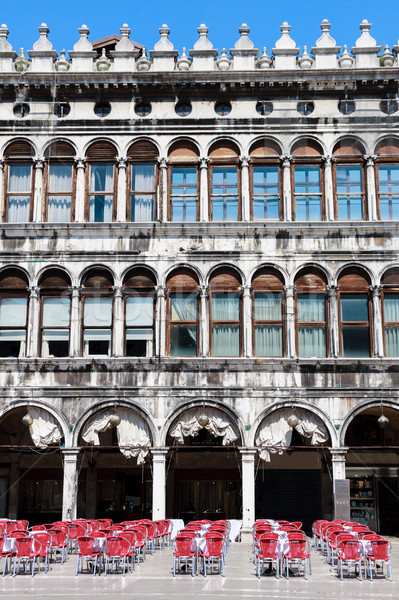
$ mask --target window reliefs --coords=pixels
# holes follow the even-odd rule
[[[284,281],[282,275],[274,269],[270,268],[263,268],[254,275],[252,282],[252,352],[253,356],[258,356],[281,357],[286,355],[286,333],[285,314]]]
[[[241,188],[241,171],[239,167],[239,151],[237,146],[233,142],[225,141],[216,142],[210,149],[209,154],[208,183],[209,197],[209,221],[240,221],[242,217]]]
[[[113,281],[111,276],[108,271],[99,268],[91,270],[87,273],[83,279],[82,286],[82,327],[83,355],[86,357],[111,357],[113,318],[113,296],[112,291]]]
[[[71,300],[71,283],[69,277],[62,271],[55,269],[50,269],[44,273],[39,283],[41,308],[40,309],[40,355],[43,357],[65,357],[69,355]]]
[[[344,221],[363,220],[368,218],[368,213],[366,189],[366,179],[364,153],[364,149],[357,140],[346,138],[338,143],[335,147],[333,153],[334,215],[336,221]]]
[[[280,149],[275,142],[268,140],[260,140],[253,145],[250,150],[249,180],[250,194],[250,217],[252,221],[261,220],[279,220],[283,219],[282,192],[283,181],[280,157],[281,153]]]
[[[153,273],[147,269],[143,268],[138,268],[128,272],[124,279],[124,355],[130,357],[149,357],[154,355],[155,351],[155,291],[156,281]]]
[[[324,181],[322,167],[322,157],[323,151],[320,145],[314,140],[310,138],[300,139],[294,145],[291,152],[292,156],[291,175],[292,205],[292,219],[295,221],[303,221],[307,222],[325,220]]]
[[[324,274],[314,268],[301,271],[295,279],[295,289],[296,341],[297,353],[300,358],[320,358],[327,357],[329,354],[328,302],[326,292],[326,280]]]

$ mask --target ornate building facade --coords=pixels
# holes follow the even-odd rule
[[[302,520],[308,529],[313,519],[335,515],[364,522],[385,533],[398,533],[399,369],[399,175],[398,46],[382,49],[371,36],[367,20],[360,25],[361,35],[351,50],[338,48],[324,20],[321,35],[309,52],[296,46],[286,22],[270,55],[253,47],[246,24],[230,53],[214,49],[203,24],[192,50],[175,51],[166,24],[160,30],[160,40],[149,53],[129,40],[130,29],[125,24],[110,51],[93,49],[86,25],[68,58],[52,49],[45,23],[28,59],[12,50],[5,24],[0,29],[1,270],[0,274],[0,503],[2,515],[28,517],[31,523],[80,516],[111,516],[115,519],[209,516],[242,519],[244,534],[257,516]]]

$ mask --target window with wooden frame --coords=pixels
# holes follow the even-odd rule
[[[26,356],[27,329],[28,321],[28,281],[25,274],[21,271],[17,269],[5,269],[0,276],[0,358],[20,358]]]
[[[370,280],[367,274],[362,270],[354,267],[343,270],[338,280],[339,292],[339,318],[340,340],[341,356],[347,358],[359,358],[372,356],[371,300],[370,295]]]
[[[232,142],[223,140],[214,144],[209,151],[208,185],[209,195],[209,219],[212,221],[239,221],[242,219],[241,196],[241,172],[239,166],[239,148]]]
[[[241,287],[241,280],[237,272],[230,268],[221,268],[214,272],[209,282],[210,294],[210,354],[215,357],[234,356],[242,356],[242,310]]]
[[[125,325],[124,329],[125,337],[125,355],[132,357],[149,357],[154,355],[155,345],[155,292],[156,280],[154,275],[150,270],[143,268],[138,268],[128,272],[124,279],[125,295],[124,301],[125,315]]]
[[[270,140],[260,140],[253,145],[250,150],[250,186],[251,208],[251,220],[279,220],[283,218],[282,195],[282,182],[280,160],[281,150],[275,142]]]
[[[175,222],[193,222],[199,220],[199,174],[198,161],[199,155],[197,147],[192,142],[186,141],[180,141],[173,144],[169,152],[169,182],[168,186],[169,192],[168,220]]]
[[[86,157],[88,164],[86,171],[86,198],[85,217],[88,222],[110,222],[116,219],[116,198],[117,182],[116,159],[116,149],[110,142],[104,141],[99,141],[92,144],[88,149],[86,153]]]
[[[33,164],[34,149],[29,143],[23,140],[18,140],[10,144],[6,149],[4,153],[5,164],[4,181],[4,194],[3,221],[11,223],[32,221],[33,215],[34,181],[35,175]]]
[[[86,274],[83,280],[82,285],[83,317],[83,355],[87,357],[107,357],[111,355],[112,342],[113,304],[113,279],[109,272],[104,269],[93,269]]]
[[[198,287],[198,280],[195,274],[189,269],[178,269],[169,276],[167,282],[168,294],[167,298],[168,342],[170,356],[198,356],[199,346],[199,310]]]
[[[45,152],[45,194],[46,200],[44,210],[44,220],[50,222],[55,222],[60,223],[73,221],[75,213],[75,201],[76,179],[74,162],[76,153],[72,145],[65,141],[61,140],[52,143],[48,146]]]
[[[335,201],[334,203],[335,219],[339,221],[347,221],[367,219],[367,200],[365,191],[365,175],[364,156],[365,150],[358,141],[350,138],[345,138],[336,145],[333,151],[333,174]]]
[[[382,309],[385,355],[388,357],[399,357],[399,268],[392,268],[385,272],[381,280],[382,288],[381,298],[382,302]]]
[[[40,291],[41,313],[40,326],[41,356],[46,357],[65,357],[69,355],[70,321],[70,309],[71,305],[70,290],[71,282],[69,276],[61,270],[57,269],[49,269],[42,276],[39,282]]]
[[[297,349],[298,356],[308,358],[312,357],[322,358],[328,356],[329,341],[328,318],[328,302],[326,294],[326,280],[324,274],[318,270],[313,268],[301,271],[297,276],[295,280],[296,294],[296,327]]]
[[[156,203],[158,183],[159,178],[157,165],[158,151],[155,145],[147,140],[141,140],[132,144],[127,152],[128,164],[127,185],[128,187],[127,220],[134,222],[151,222],[157,219],[156,210]]]
[[[375,175],[377,192],[377,208],[378,218],[383,221],[386,220],[399,220],[399,140],[394,138],[387,138],[379,143],[376,149]]]
[[[323,149],[315,140],[309,138],[299,140],[295,143],[291,151],[292,158],[291,177],[292,201],[292,217],[294,221],[303,221],[307,222],[324,220],[325,216],[324,187],[324,180],[322,168],[321,169]]]
[[[285,321],[284,317],[285,311],[284,294],[283,296],[284,281],[282,275],[274,269],[270,268],[263,268],[254,275],[252,282],[252,290],[253,356],[282,357],[285,353]]]

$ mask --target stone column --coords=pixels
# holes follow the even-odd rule
[[[328,323],[330,334],[330,356],[335,358],[339,356],[339,338],[338,315],[338,304],[337,299],[339,286],[335,285],[331,285],[326,288],[327,293],[328,297],[329,309],[329,325]]]
[[[328,221],[335,221],[334,206],[334,194],[333,189],[332,168],[333,156],[324,156],[324,173],[325,195],[326,219]]]
[[[152,449],[153,463],[153,476],[152,509],[152,520],[156,520],[165,519],[166,507],[166,495],[165,491],[166,477],[166,471],[165,467],[166,461],[167,448],[159,448],[155,449]]]
[[[75,161],[76,175],[76,182],[75,205],[75,222],[84,222],[85,218],[85,160],[81,158],[77,158]]]
[[[155,287],[156,293],[156,306],[155,329],[155,336],[156,356],[160,357],[165,356],[166,348],[166,333],[165,329],[166,323],[166,302],[167,286],[159,285]]]
[[[367,185],[367,198],[368,216],[368,220],[374,221],[377,220],[377,210],[376,195],[375,170],[374,168],[376,156],[370,155],[365,157],[366,163]]]
[[[123,286],[113,286],[114,293],[113,312],[113,349],[112,353],[114,357],[119,357],[124,356],[124,317],[123,302],[125,287]]]
[[[3,214],[3,205],[4,185],[4,164],[5,164],[3,159],[0,159],[0,214]]]
[[[292,221],[292,202],[291,179],[291,167],[292,157],[287,155],[279,157],[282,161],[283,177],[283,220],[288,221]]]
[[[201,357],[207,357],[209,354],[209,286],[198,286],[198,290],[200,299],[200,311],[199,334],[199,353]]]
[[[116,212],[116,216],[117,222],[126,222],[127,216],[127,189],[126,180],[127,158],[118,158],[117,162],[118,174],[117,202]]]
[[[381,295],[382,285],[371,285],[370,289],[372,296],[372,319],[373,343],[373,356],[379,358],[384,356],[383,333],[382,315],[381,306]]]
[[[208,169],[209,159],[204,157],[199,158],[200,178],[200,215],[199,217],[200,221],[205,221],[205,222],[209,220],[209,210],[208,187]]]
[[[42,222],[43,186],[43,180],[44,160],[41,158],[37,158],[33,160],[34,164],[35,174],[34,197],[33,208],[33,222]]]
[[[62,520],[67,520],[76,519],[77,513],[77,502],[78,480],[77,462],[80,449],[78,448],[65,448],[61,450],[64,458],[63,472],[64,470],[63,487],[63,495]]]
[[[8,518],[13,520],[17,519],[19,499],[20,471],[20,456],[13,454],[10,458],[9,483],[8,502]]]
[[[243,523],[241,533],[241,541],[251,541],[251,527],[253,526],[255,519],[255,462],[256,448],[240,448],[242,463],[242,513]]]
[[[32,287],[28,288],[29,296],[29,305],[27,331],[27,340],[26,357],[37,357],[39,354],[39,331],[40,309],[40,287]]]
[[[252,288],[251,284],[246,286],[242,286],[241,289],[243,301],[243,317],[242,321],[243,331],[243,355],[246,357],[252,357]]]
[[[157,209],[157,217],[159,221],[164,222],[168,221],[168,203],[167,174],[168,166],[169,162],[167,158],[159,158],[158,161],[160,172],[160,188],[159,201]]]
[[[289,286],[284,286],[284,290],[286,298],[286,334],[287,356],[293,359],[296,355],[296,347],[295,324],[295,312],[294,295],[297,288],[293,285],[287,285]]]
[[[249,157],[242,156],[240,157],[241,171],[241,191],[242,213],[242,221],[250,221],[250,203],[249,180]]]
[[[346,455],[348,448],[330,448],[332,464],[333,490],[334,501],[333,518],[336,519],[343,519],[346,521],[350,521],[350,499],[349,482],[346,478],[345,466],[346,464]]]
[[[73,286],[68,289],[71,293],[71,307],[70,330],[70,356],[74,357],[81,356],[81,317],[80,313],[81,287]]]

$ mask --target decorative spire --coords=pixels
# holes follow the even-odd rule
[[[323,19],[320,27],[322,31],[322,35],[317,39],[315,47],[312,47],[311,51],[315,56],[315,69],[332,69],[337,68],[337,54],[339,54],[341,47],[336,46],[336,42],[329,32],[331,26],[327,19]]]
[[[201,24],[198,28],[197,30],[199,35],[199,39],[197,41],[194,45],[194,50],[198,51],[199,50],[209,50],[213,49],[213,45],[207,37],[208,31],[209,31],[208,27],[204,24]]]
[[[275,48],[271,49],[275,57],[275,69],[296,69],[296,57],[299,53],[299,49],[296,45],[295,41],[289,35],[291,27],[287,22],[284,22],[281,27],[282,36],[276,41]]]
[[[92,45],[89,41],[88,38],[90,31],[84,23],[78,30],[80,35],[80,39],[75,44],[73,48],[74,52],[90,52],[93,50]]]
[[[371,25],[365,18],[360,25],[361,35],[357,40],[355,45],[352,49],[352,54],[354,54],[356,58],[356,68],[375,68],[379,66],[379,60],[377,55],[381,48],[381,46],[377,46],[376,40],[369,33]]]
[[[40,36],[38,40],[33,44],[33,51],[51,51],[53,48],[53,46],[47,37],[50,30],[44,22],[38,29]]]
[[[181,56],[177,61],[177,69],[181,71],[187,71],[189,70],[191,66],[191,62],[189,58],[187,57],[186,52],[186,47],[183,47]]]
[[[170,33],[170,31],[169,27],[165,24],[163,24],[161,28],[159,30],[160,36],[161,36],[159,41],[155,44],[154,49],[156,51],[167,51],[174,50],[174,46],[172,42],[170,41],[168,37]]]

